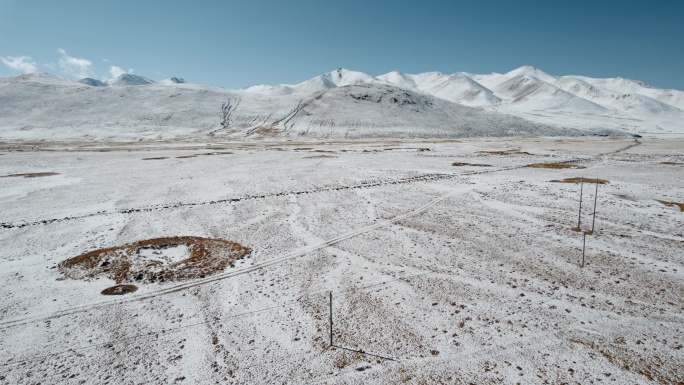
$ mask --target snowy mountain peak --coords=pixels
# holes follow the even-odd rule
[[[548,83],[553,83],[557,78],[539,69],[532,66],[522,66],[509,72],[503,75],[510,78],[520,75],[527,75]]]
[[[338,69],[315,77],[298,84],[282,84],[274,86],[265,85],[261,85],[244,88],[243,91],[259,94],[270,95],[307,94],[323,91],[334,88],[357,84],[377,83],[379,80],[363,72],[352,71],[342,68]]]
[[[365,73],[361,72],[353,71],[342,68],[338,68],[338,69],[322,75],[320,76],[331,82],[336,86],[343,86],[353,84],[360,84],[371,83],[377,81],[377,79]]]
[[[127,74],[123,74],[112,80],[108,81],[108,86],[133,86],[153,84],[155,83],[154,81],[145,77],[140,76],[126,73]]]
[[[394,84],[400,87],[407,88],[415,88],[417,83],[412,79],[412,75],[408,75],[396,70],[394,70],[386,74],[378,76],[377,79],[389,83]]]

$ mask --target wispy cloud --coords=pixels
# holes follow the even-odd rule
[[[128,72],[125,71],[125,70],[120,67],[116,66],[111,66],[109,71],[112,78],[115,78]]]
[[[131,68],[127,70],[115,65],[111,66],[110,67],[109,72],[110,78],[108,79],[106,78],[102,80],[110,80],[115,78],[124,74],[131,74],[135,71]]]
[[[94,77],[94,71],[92,67],[92,62],[86,59],[73,57],[69,56],[65,50],[60,48],[58,52],[61,56],[58,62],[59,66],[63,72],[69,75],[76,76],[80,78]]]
[[[36,63],[32,61],[30,57],[25,56],[21,56],[15,57],[9,56],[6,58],[1,56],[0,59],[3,63],[5,65],[13,70],[19,71],[25,73],[33,73],[37,71]]]

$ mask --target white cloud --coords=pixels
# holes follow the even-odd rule
[[[3,57],[0,57],[0,60],[8,67],[14,70],[19,71],[25,73],[33,73],[37,71],[36,63],[32,61],[30,57],[25,56],[21,56],[17,57],[8,56],[7,58]]]
[[[94,77],[94,72],[92,66],[92,62],[86,59],[72,57],[68,55],[66,51],[60,48],[58,51],[62,56],[60,58],[58,62],[59,66],[63,72],[69,75],[76,76],[80,78]]]
[[[126,73],[128,73],[120,67],[116,66],[111,66],[109,71],[111,75],[112,78],[115,78]]]

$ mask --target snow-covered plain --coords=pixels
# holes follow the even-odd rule
[[[678,384],[684,377],[684,215],[677,206],[666,206],[657,200],[684,203],[684,144],[682,140],[603,138],[406,139],[229,141],[213,138],[141,142],[49,141],[5,143],[0,148],[0,347],[0,384],[93,383],[319,383],[342,384],[383,383],[532,384],[551,383]],[[62,280],[57,263],[95,249],[119,246],[149,238],[188,235],[235,241],[254,250],[250,256],[219,274],[186,282],[145,284],[135,293],[116,298],[99,294],[115,282]],[[581,269],[582,235],[569,229],[577,225],[579,185],[548,182],[571,177],[603,178],[610,182],[599,187],[596,229],[586,240],[586,265]],[[581,228],[591,229],[594,185],[585,184]],[[328,347],[328,294],[333,291],[334,344],[377,356]],[[523,167],[528,164],[570,162],[585,169],[546,169]],[[452,166],[456,162],[490,166]]]

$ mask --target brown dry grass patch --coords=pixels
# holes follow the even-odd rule
[[[159,160],[168,159],[168,157],[151,157],[147,158],[143,158],[142,160]]]
[[[532,168],[555,169],[582,169],[586,168],[586,167],[579,165],[567,163],[533,163],[535,164],[530,164],[525,167],[529,167]]]
[[[1,176],[4,177],[22,177],[27,178],[44,177],[57,175],[61,175],[59,173],[53,172],[41,172],[37,173],[24,173],[12,174]]]
[[[144,283],[152,282],[179,281],[204,277],[234,266],[235,261],[243,258],[251,253],[251,249],[234,242],[216,239],[186,236],[148,239],[123,246],[99,249],[88,252],[59,263],[58,267],[65,278],[86,280],[102,277],[113,279],[117,284],[137,282]],[[164,262],[164,250],[185,245],[189,252],[189,257],[179,261],[170,263]],[[158,259],[144,258],[140,256],[141,251],[151,251],[160,255]]]
[[[489,151],[478,151],[478,153],[481,153],[491,155],[532,155],[531,153],[523,151],[521,151],[518,149],[507,149],[509,150]]]
[[[126,295],[124,294],[132,293],[138,290],[138,287],[134,285],[129,284],[126,284],[122,285],[118,285],[105,289],[100,293],[103,295]]]
[[[272,136],[277,135],[280,131],[280,130],[272,125],[270,126],[263,126],[258,128],[255,132],[256,134],[266,136]]]
[[[551,180],[548,182],[561,183],[589,183],[608,184],[609,182],[608,180],[595,178],[573,177],[575,178],[568,178],[561,180]]]
[[[683,211],[684,213],[684,203],[672,202],[661,200],[657,200],[658,202],[667,206],[672,207],[676,206],[679,207],[680,211]]]
[[[483,167],[491,167],[491,165],[487,164],[476,164],[460,162],[456,162],[452,163],[452,166],[466,166]]]

